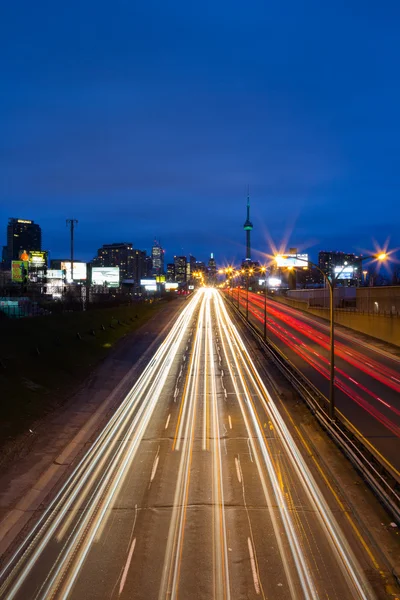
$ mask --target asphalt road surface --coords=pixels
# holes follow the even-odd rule
[[[385,460],[400,480],[400,358],[392,356],[348,333],[336,329],[335,338],[335,359],[336,405],[339,411],[357,428],[364,438]],[[312,316],[277,302],[267,299],[267,336],[285,355],[327,398],[329,395],[329,324],[321,323]],[[264,295],[249,293],[249,315],[251,322],[263,332],[264,314]],[[243,315],[246,311],[246,291],[241,291],[240,306]],[[235,289],[231,298],[237,306],[237,294]]]
[[[317,469],[305,457],[261,378],[241,336],[227,312],[223,299],[216,290],[204,289],[193,295],[142,375],[115,414],[47,508],[1,574],[0,598],[37,599],[203,599],[341,599],[387,597],[377,589],[378,568],[370,549],[346,511],[342,511],[322,469]]]

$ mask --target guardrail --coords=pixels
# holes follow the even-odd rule
[[[285,377],[297,391],[322,426],[329,434],[342,451],[349,459],[362,476],[391,515],[395,522],[400,526],[400,480],[393,468],[347,419],[340,411],[336,409],[337,418],[333,421],[327,416],[328,400],[293,364],[279,349],[272,341],[266,343],[258,329],[243,316],[236,306],[225,298],[227,304],[241,320],[256,340],[261,350],[270,357]]]

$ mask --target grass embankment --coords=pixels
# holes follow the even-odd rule
[[[82,382],[96,364],[107,355],[119,339],[136,329],[158,311],[164,304],[164,302],[151,304],[146,303],[120,307],[96,309],[85,312],[75,312],[25,319],[3,321],[0,326],[0,444],[27,430],[33,422],[62,403],[78,384]]]

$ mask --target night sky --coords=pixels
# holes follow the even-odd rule
[[[0,4],[0,244],[4,244],[7,219],[11,216],[36,220],[43,227],[43,244],[55,258],[68,255],[68,233],[64,219],[77,217],[76,257],[90,260],[103,243],[131,240],[135,247],[149,250],[155,236],[160,239],[170,261],[173,254],[191,254],[205,260],[213,250],[218,260],[240,260],[245,254],[243,227],[248,183],[252,203],[253,247],[269,252],[268,239],[316,252],[320,249],[368,250],[390,238],[390,247],[400,247],[400,50],[399,39],[400,5],[399,1],[265,2],[204,1],[200,2],[72,1],[9,0]]]

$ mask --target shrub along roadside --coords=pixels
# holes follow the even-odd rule
[[[119,339],[136,329],[156,313],[165,303],[159,302],[150,304],[145,302],[138,304],[80,312],[74,312],[29,319],[2,321],[0,328],[0,444],[27,430],[31,423],[41,417],[61,403],[76,386],[84,380],[96,364],[107,355]]]

